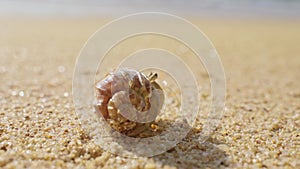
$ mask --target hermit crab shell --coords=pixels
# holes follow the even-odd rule
[[[96,109],[101,113],[105,120],[110,124],[113,129],[122,133],[127,133],[139,131],[141,127],[149,126],[155,119],[159,113],[162,108],[164,101],[164,94],[162,89],[156,81],[157,74],[150,73],[147,77],[142,73],[132,69],[123,68],[116,71],[108,75],[102,80],[96,83]]]

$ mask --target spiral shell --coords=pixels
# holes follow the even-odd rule
[[[163,105],[164,97],[163,90],[155,80],[157,79],[158,75],[151,73],[147,76],[142,73],[132,69],[120,69],[115,72],[111,73],[102,80],[96,83],[96,107],[105,119],[110,124],[113,129],[122,133],[133,135],[137,134],[141,132],[151,124],[155,119],[159,113]]]

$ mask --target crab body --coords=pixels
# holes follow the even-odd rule
[[[150,125],[155,119],[159,113],[163,105],[164,99],[164,95],[162,89],[159,85],[155,80],[157,79],[157,74],[152,74],[146,76],[142,73],[135,70],[129,69],[120,69],[110,74],[96,84],[96,108],[102,115],[105,120],[110,124],[113,129],[122,133],[134,133]]]

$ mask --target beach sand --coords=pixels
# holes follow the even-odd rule
[[[300,168],[300,58],[299,54],[300,34],[300,21],[245,20],[190,20],[195,24],[210,38],[220,55],[224,67],[227,80],[227,89],[226,110],[218,128],[205,143],[199,144],[197,140],[203,123],[199,119],[192,130],[185,139],[174,148],[160,155],[149,158],[142,157],[134,159],[117,156],[104,151],[99,147],[82,127],[74,109],[72,97],[72,77],[77,55],[87,39],[101,26],[110,21],[106,19],[55,19],[51,18],[39,19],[1,18],[0,23],[0,159],[0,168],[144,168],[148,169],[161,168],[167,169],[176,168],[180,169],[185,168]],[[202,108],[200,113],[207,114],[210,97],[210,89],[209,78],[204,69],[199,74],[202,90]],[[168,44],[161,42],[161,46],[169,47],[176,44]],[[154,45],[153,41],[148,38],[145,44]],[[128,53],[118,53],[124,55]]]

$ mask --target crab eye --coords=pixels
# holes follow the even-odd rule
[[[121,69],[110,74],[102,80],[97,83],[96,84],[97,93],[96,94],[97,103],[96,107],[103,116],[109,123],[113,129],[122,133],[132,136],[134,136],[145,130],[151,126],[152,122],[154,122],[162,107],[164,101],[164,97],[163,92],[159,84],[155,81],[158,76],[156,73],[152,73],[146,76],[142,73],[135,70],[129,69]],[[154,92],[152,91],[157,90]]]

